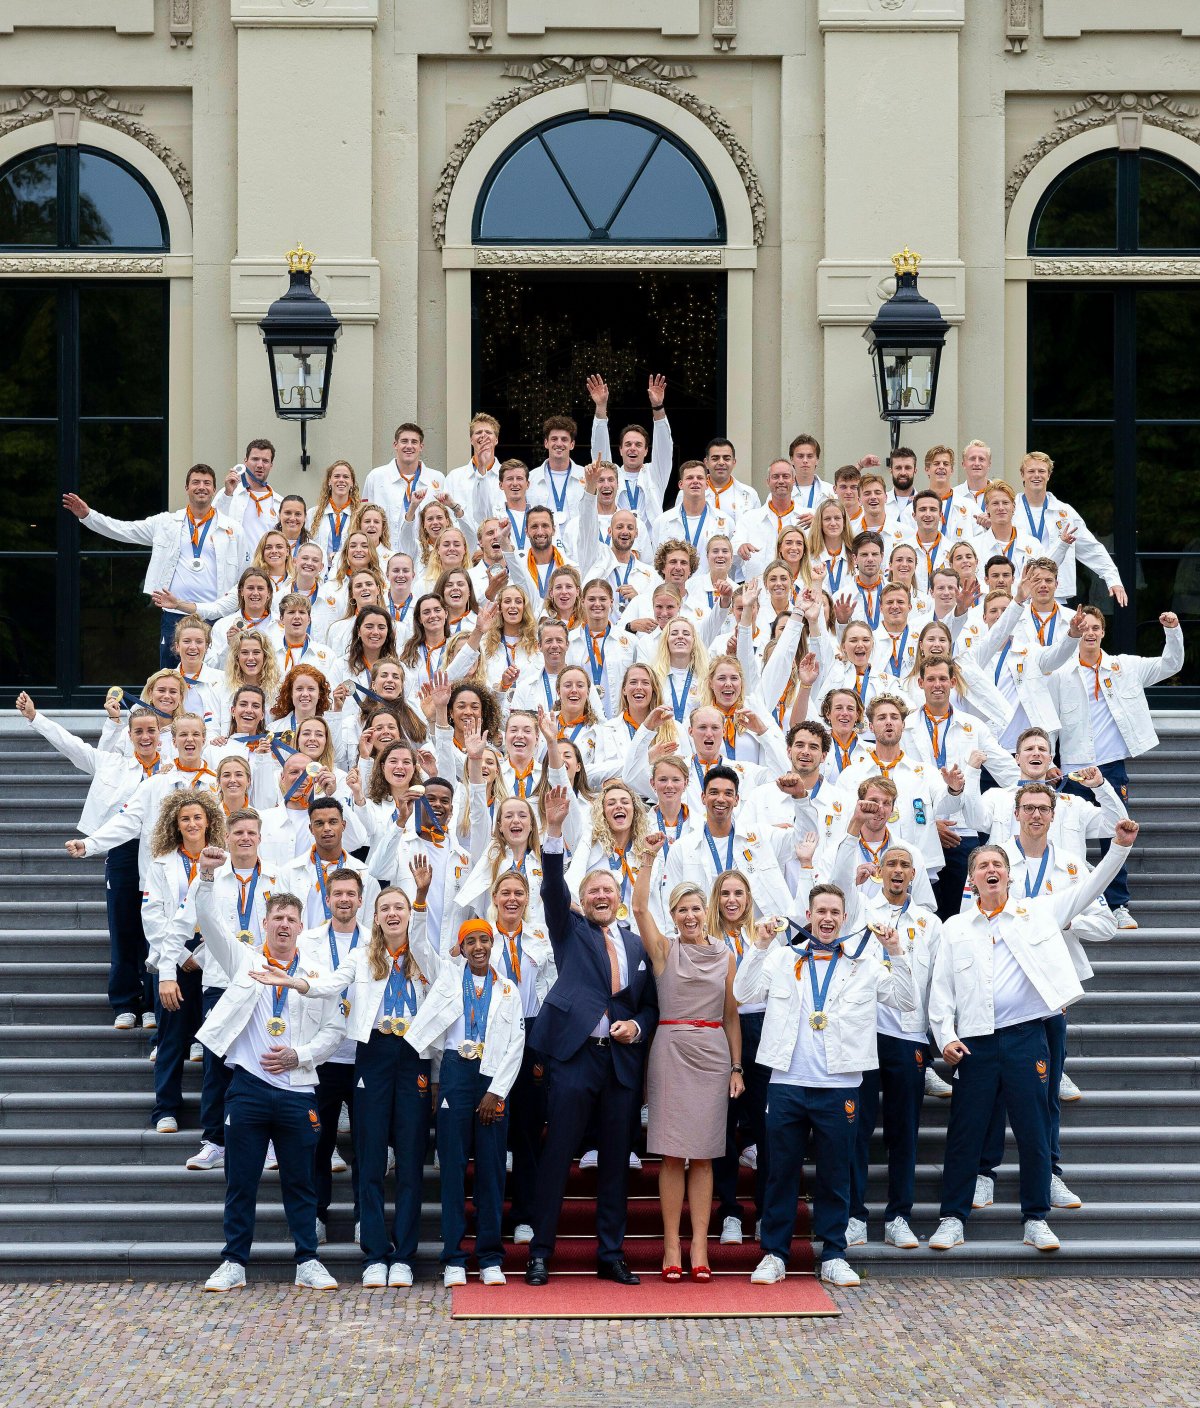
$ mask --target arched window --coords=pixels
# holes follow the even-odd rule
[[[165,251],[169,246],[165,217],[155,194],[135,171],[118,158],[91,148],[76,146],[47,147],[25,153],[0,171],[0,247],[15,249],[105,249],[123,251]]]
[[[1200,251],[1200,184],[1196,174],[1162,154],[1145,151],[1118,152],[1108,151],[1091,156],[1070,167],[1050,186],[1039,203],[1031,225],[1029,253],[1143,253]]]
[[[563,244],[596,241],[639,244],[714,244],[726,238],[724,213],[712,181],[693,152],[669,132],[642,119],[618,112],[599,117],[579,112],[527,132],[499,158],[483,185],[475,212],[473,238],[479,243]]]

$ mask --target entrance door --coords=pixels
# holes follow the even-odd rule
[[[98,282],[0,282],[0,325],[7,333],[0,345],[0,459],[8,503],[0,519],[0,687],[30,689],[39,704],[96,705],[109,685],[144,679],[157,662],[158,615],[141,591],[149,553],[91,534],[60,507],[63,493],[73,491],[110,517],[139,518],[162,510],[166,502],[167,282]]]
[[[486,271],[473,274],[473,409],[493,413],[502,425],[499,458],[518,457],[533,467],[545,459],[541,426],[549,414],[570,414],[580,425],[575,460],[588,459],[593,406],[584,383],[591,372],[602,374],[610,389],[609,421],[615,456],[617,434],[626,423],[651,424],[646,384],[651,373],[662,373],[668,382],[666,405],[674,440],[676,468],[683,459],[702,457],[707,440],[724,433],[726,372],[725,322],[726,284],[722,273],[638,271]],[[457,447],[465,461],[470,446]]]

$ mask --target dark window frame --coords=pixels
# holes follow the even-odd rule
[[[472,219],[472,241],[476,244],[492,246],[553,245],[587,246],[599,243],[628,246],[648,245],[677,247],[725,245],[729,236],[723,203],[710,173],[693,150],[678,136],[656,123],[624,110],[614,110],[602,115],[579,110],[543,122],[528,129],[507,146],[493,164],[480,189]],[[655,138],[602,227],[594,226],[560,162],[544,139],[545,132],[577,122],[601,118],[639,126]],[[484,210],[492,189],[513,156],[520,150],[534,142],[539,143],[560,177],[566,191],[591,232],[584,238],[542,238],[532,235],[508,237],[484,236],[481,231]],[[672,147],[688,162],[699,177],[712,203],[717,225],[716,236],[646,240],[615,237],[608,233],[658,148],[663,142]]]

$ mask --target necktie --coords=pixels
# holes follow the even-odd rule
[[[607,927],[603,932],[605,945],[607,950],[611,972],[611,993],[616,994],[622,987],[619,964],[616,946]]]

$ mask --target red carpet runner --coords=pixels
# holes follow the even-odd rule
[[[569,1183],[548,1287],[528,1287],[523,1279],[528,1249],[506,1242],[504,1270],[510,1281],[503,1287],[483,1287],[473,1273],[469,1284],[452,1292],[454,1318],[637,1318],[751,1316],[832,1316],[841,1313],[814,1275],[807,1203],[800,1201],[788,1280],[775,1286],[750,1287],[747,1279],[763,1254],[754,1236],[752,1173],[742,1169],[739,1185],[745,1240],[740,1246],[719,1245],[720,1223],[714,1208],[709,1247],[712,1282],[662,1282],[662,1226],[657,1194],[658,1163],[647,1160],[642,1171],[630,1172],[628,1228],[625,1247],[628,1264],[643,1278],[640,1287],[627,1287],[597,1279],[594,1216],[595,1171],[575,1169]],[[683,1253],[685,1276],[688,1266],[688,1211],[685,1204]]]

